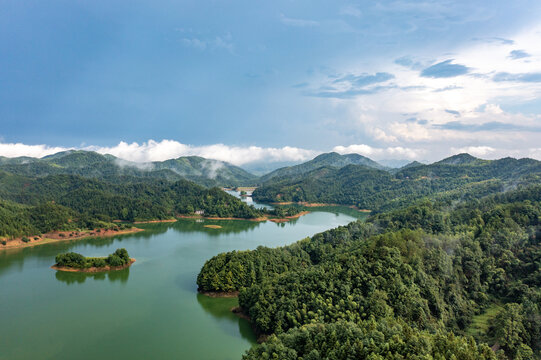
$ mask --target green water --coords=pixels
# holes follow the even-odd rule
[[[199,270],[207,259],[220,252],[238,249],[253,249],[260,245],[275,247],[288,244],[321,231],[348,223],[355,219],[345,214],[325,212],[313,212],[293,222],[282,224],[241,221],[205,221],[183,220],[173,224],[160,224],[144,225],[146,232],[103,239],[93,239],[51,244],[15,250],[0,250],[0,359],[240,359],[243,353],[255,343],[255,337],[248,322],[233,315],[229,310],[238,303],[235,299],[223,299],[209,298],[197,293],[195,280]],[[89,256],[102,256],[108,254],[122,246],[138,261],[130,268],[122,271],[102,274],[64,273],[49,269],[59,252],[74,251]],[[204,229],[203,224],[219,224],[223,229]]]

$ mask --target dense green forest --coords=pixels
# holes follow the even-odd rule
[[[497,357],[512,359],[541,359],[541,185],[518,186],[514,189],[456,202],[454,194],[443,194],[437,199],[420,201],[407,207],[376,214],[364,222],[359,221],[315,235],[289,246],[273,249],[261,247],[253,251],[240,251],[220,254],[206,262],[196,280],[201,291],[240,291],[239,303],[243,312],[248,315],[260,334],[273,334],[267,342],[249,351],[244,359],[321,359],[349,359],[354,352],[360,358],[387,359],[409,358],[416,359],[450,359],[452,353],[456,359],[492,359]],[[482,328],[473,325],[484,320]]]
[[[266,183],[253,192],[254,201],[265,202],[286,201],[301,202],[305,201],[354,205],[362,209],[369,209],[375,211],[383,211],[407,205],[421,197],[431,196],[447,191],[459,190],[465,187],[490,181],[499,183],[501,190],[522,183],[541,182],[541,162],[530,159],[517,159],[508,158],[492,161],[478,159],[466,154],[460,154],[429,165],[413,164],[396,171],[385,171],[361,165],[348,165],[340,168],[332,166],[321,167],[299,176],[290,176]]]
[[[90,267],[102,268],[108,266],[116,267],[126,265],[130,263],[131,259],[126,249],[122,248],[116,250],[114,253],[110,254],[106,257],[86,257],[80,254],[72,252],[58,254],[55,258],[55,266],[79,269],[92,268]]]
[[[0,237],[11,237],[40,234],[53,230],[70,230],[80,228],[91,228],[107,226],[114,220],[131,221],[165,219],[181,214],[192,214],[197,211],[201,212],[206,216],[250,218],[259,217],[263,213],[218,188],[205,188],[187,180],[172,182],[161,180],[150,180],[142,182],[112,183],[102,180],[86,178],[74,175],[51,175],[43,177],[28,177],[0,171]]]
[[[311,160],[304,163],[292,166],[280,168],[260,177],[257,182],[260,184],[264,184],[270,181],[275,182],[284,179],[288,179],[301,177],[305,174],[322,167],[327,167],[341,168],[348,165],[362,165],[371,168],[383,170],[387,170],[389,169],[368,158],[358,154],[353,154],[341,155],[334,152],[319,155]]]
[[[0,157],[0,170],[19,175],[34,177],[65,174],[105,180],[109,182],[124,182],[131,181],[140,182],[144,180],[160,179],[170,181],[177,181],[181,179],[190,180],[207,187],[220,186],[232,186],[249,185],[253,183],[257,177],[238,167],[225,162],[193,156],[182,157],[161,162],[155,162],[137,163],[123,160],[111,155],[102,155],[92,151],[67,151],[44,157],[40,159],[27,157],[13,158]]]
[[[72,210],[63,206],[49,202],[34,206],[27,206],[7,201],[0,200],[0,238],[6,238],[36,235],[55,230],[74,230],[84,225],[76,222],[69,221],[75,217],[76,213]],[[98,227],[103,224],[97,220],[93,227]]]

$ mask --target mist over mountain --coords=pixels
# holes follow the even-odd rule
[[[128,178],[154,178],[172,181],[187,179],[205,186],[236,186],[248,184],[254,181],[257,177],[240,168],[222,161],[206,159],[194,156],[182,157],[159,162],[147,162],[141,163],[124,160],[108,154],[103,155],[92,151],[70,150],[39,158],[24,157],[16,158],[0,158],[0,169],[16,174],[30,176],[44,176],[58,174],[64,174],[79,175],[84,177],[104,179],[117,182],[119,177]]]

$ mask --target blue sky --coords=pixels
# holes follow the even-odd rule
[[[540,1],[281,1],[265,2],[243,1],[40,1],[0,1],[0,156],[30,155],[39,156],[64,148],[86,148],[143,161],[194,154],[230,161],[240,165],[264,161],[302,161],[322,151],[356,152],[377,159],[435,160],[464,150],[486,159],[505,156],[541,158],[541,9]]]

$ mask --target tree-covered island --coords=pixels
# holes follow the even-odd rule
[[[52,267],[53,269],[63,271],[90,272],[99,272],[115,270],[121,270],[130,266],[136,261],[132,257],[131,259],[126,249],[122,248],[105,257],[86,257],[80,254],[73,252],[63,253],[56,256],[55,259],[56,263]]]

